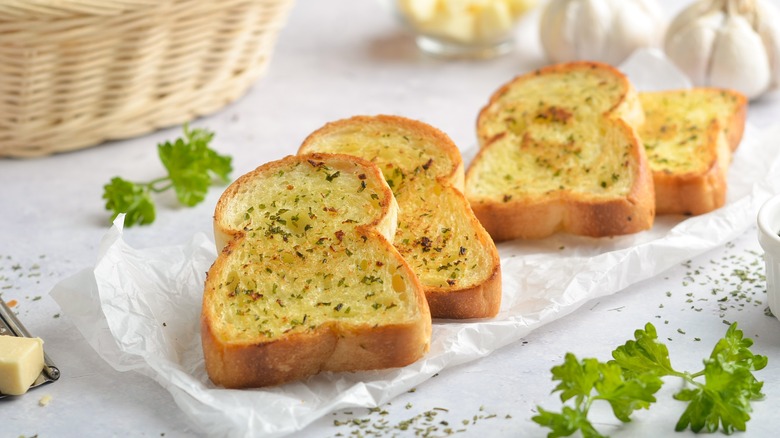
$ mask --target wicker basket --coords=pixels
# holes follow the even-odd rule
[[[0,5],[0,157],[33,157],[92,146],[107,140],[132,137],[160,128],[181,123],[215,111],[244,94],[268,64],[278,32],[283,24],[293,0],[1,0]]]

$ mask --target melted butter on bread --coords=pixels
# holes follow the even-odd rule
[[[454,143],[444,133],[422,122],[395,116],[358,116],[330,123],[311,134],[301,146],[300,152],[312,151],[353,154],[376,163],[392,189],[399,206],[398,229],[392,242],[415,271],[425,288],[432,315],[441,318],[473,318],[494,316],[498,311],[501,299],[501,285],[500,264],[496,247],[473,213],[462,192],[464,177],[462,158]]]
[[[202,333],[207,372],[214,382],[227,387],[247,387],[279,384],[311,375],[323,370],[344,371],[402,366],[417,360],[427,351],[430,337],[430,314],[418,278],[388,240],[395,233],[397,205],[379,170],[369,162],[345,155],[309,154],[269,163],[241,177],[228,188],[218,202],[215,214],[215,230],[227,244],[207,274],[202,315]]]

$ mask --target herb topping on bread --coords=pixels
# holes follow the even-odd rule
[[[422,122],[395,116],[359,116],[328,124],[310,135],[301,146],[300,152],[336,152],[360,156],[377,164],[392,189],[400,208],[398,229],[393,243],[416,272],[424,286],[433,318],[473,318],[494,316],[499,310],[501,298],[500,260],[494,243],[474,215],[462,192],[464,176],[462,159],[456,146],[444,133]]]
[[[219,244],[226,244],[207,275],[202,312],[202,340],[208,375],[217,384],[233,388],[273,385],[307,377],[321,371],[348,371],[404,366],[420,358],[428,349],[431,328],[430,313],[419,281],[409,266],[389,241],[396,229],[397,205],[380,171],[369,162],[347,155],[309,154],[289,157],[262,166],[241,177],[228,187],[217,204],[214,221]]]
[[[477,126],[481,148],[466,174],[466,194],[477,216],[494,239],[499,241],[518,238],[542,238],[559,231],[596,237],[634,233],[651,228],[654,218],[654,202],[653,185],[644,150],[633,126],[643,123],[644,116],[636,91],[624,75],[609,65],[589,62],[577,62],[547,67],[516,78],[499,89],[480,113]]]
[[[744,128],[747,102],[745,97],[733,91],[710,88],[696,88],[688,90],[678,90],[640,93],[640,99],[646,115],[646,122],[639,130],[653,175],[656,195],[656,210],[658,214],[677,214],[696,215],[706,213],[724,205],[727,192],[727,174],[732,152],[739,146]]]

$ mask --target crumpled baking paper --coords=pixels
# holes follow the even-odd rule
[[[118,371],[134,370],[152,378],[169,391],[182,411],[208,436],[282,436],[298,431],[317,419],[336,410],[349,407],[375,407],[424,382],[442,369],[480,358],[523,337],[536,328],[571,313],[589,300],[614,293],[738,237],[753,225],[759,206],[772,195],[780,192],[780,155],[776,139],[780,137],[780,125],[760,131],[748,125],[743,141],[731,164],[727,205],[712,213],[690,218],[658,217],[652,230],[629,236],[597,239],[561,234],[537,241],[519,241],[500,244],[504,294],[500,313],[494,319],[464,322],[434,321],[431,351],[417,363],[398,369],[353,373],[323,373],[310,379],[269,389],[227,390],[212,385],[205,372],[199,333],[199,318],[205,273],[216,256],[213,242],[203,234],[196,234],[189,243],[177,246],[136,249],[124,242],[121,217],[103,238],[95,266],[59,283],[50,293],[99,355]],[[677,72],[655,52],[642,52],[633,57],[622,70],[646,77],[641,81],[634,80],[639,89],[656,89],[660,86],[646,81],[685,86]]]

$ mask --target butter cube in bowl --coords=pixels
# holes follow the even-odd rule
[[[387,0],[400,20],[415,34],[416,43],[421,50],[432,55],[449,58],[490,58],[508,53],[514,46],[514,29],[517,22],[526,12],[536,5],[537,0]]]
[[[758,228],[758,240],[765,253],[767,292],[767,299],[769,307],[774,316],[780,319],[780,194],[768,200],[759,211],[757,222]]]
[[[42,372],[44,365],[43,341],[39,338],[32,338],[0,335],[0,395],[20,395],[25,394]]]

